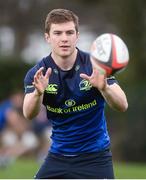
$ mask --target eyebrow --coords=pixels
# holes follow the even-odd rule
[[[66,31],[59,30],[55,30],[52,32],[75,32],[75,30],[71,29]]]

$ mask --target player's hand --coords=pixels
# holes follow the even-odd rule
[[[33,84],[35,88],[35,93],[40,96],[43,94],[48,85],[49,79],[49,78],[51,74],[52,69],[51,68],[47,68],[49,69],[47,70],[45,75],[43,75],[43,69],[45,68],[41,67],[36,73],[34,76],[34,80]]]
[[[96,62],[96,60],[95,62],[92,58],[91,60],[93,69],[92,75],[91,73],[91,76],[89,76],[86,74],[80,74],[80,77],[89,81],[92,86],[97,88],[97,89],[101,91],[105,89],[107,85],[106,78],[105,80],[106,74],[105,70],[101,69]]]

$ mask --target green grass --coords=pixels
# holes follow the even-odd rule
[[[146,179],[146,162],[145,164],[135,163],[128,163],[124,162],[126,163],[114,163],[115,178],[120,179]]]
[[[33,179],[33,178],[39,167],[39,164],[33,159],[21,159],[17,160],[17,161],[6,168],[1,168],[0,171],[0,179]]]
[[[34,176],[38,169],[40,165],[33,159],[18,159],[15,163],[6,168],[1,168],[0,171],[0,179],[33,179]],[[146,164],[127,163],[121,163],[115,162],[114,164],[115,178],[120,179],[142,179],[146,178]]]

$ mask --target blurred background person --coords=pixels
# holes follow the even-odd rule
[[[8,99],[2,102],[1,101],[0,108],[0,156],[0,166],[4,167],[8,165],[12,162],[17,158],[25,154],[35,150],[38,146],[38,140],[37,138],[31,129],[29,124],[25,119],[22,114],[22,108],[23,96],[22,92],[18,91],[18,92],[13,93]]]

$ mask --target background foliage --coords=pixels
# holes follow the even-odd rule
[[[26,72],[32,65],[33,64],[28,64],[24,62],[20,59],[19,58],[15,58],[11,57],[11,59],[7,58],[2,58],[0,61],[0,74],[1,72],[0,79],[1,86],[0,91],[0,101],[5,100],[3,99],[7,98],[13,93],[20,90],[21,92],[23,89],[23,80],[25,76]]]

